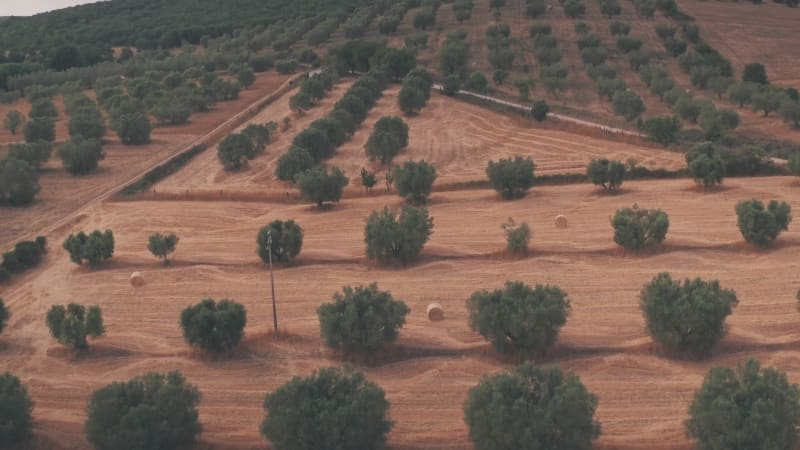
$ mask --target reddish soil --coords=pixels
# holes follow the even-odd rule
[[[63,169],[55,151],[40,178],[41,191],[34,205],[26,208],[16,208],[0,207],[3,220],[0,229],[0,248],[5,248],[33,233],[41,232],[66,217],[73,215],[91,200],[114,190],[149,168],[158,163],[224,122],[237,112],[276,89],[286,80],[286,76],[270,73],[258,76],[255,84],[247,90],[243,90],[238,100],[218,104],[211,112],[193,115],[190,123],[181,126],[159,127],[152,132],[152,144],[134,147],[122,145],[110,129],[106,136],[108,143],[104,148],[106,155],[97,172],[79,177],[71,176]],[[66,119],[60,100],[57,104],[61,112],[59,123],[64,123],[57,132],[59,140],[68,138],[66,127]]]
[[[303,205],[221,202],[107,202],[51,239],[54,243],[43,267],[0,291],[13,315],[1,339],[4,367],[22,377],[35,401],[35,434],[54,442],[47,448],[86,448],[82,430],[85,406],[91,392],[113,380],[123,380],[147,371],[179,369],[204,392],[199,414],[204,426],[203,441],[215,449],[262,449],[265,441],[258,433],[264,395],[296,375],[305,375],[319,367],[341,364],[340,357],[322,348],[315,309],[343,285],[375,282],[407,302],[412,311],[398,341],[385,359],[367,366],[355,364],[386,390],[396,425],[389,438],[394,449],[470,449],[461,409],[467,392],[482,375],[509,367],[467,326],[464,302],[474,290],[499,287],[507,279],[557,284],[569,294],[573,311],[556,347],[540,362],[576,372],[600,400],[596,418],[604,425],[597,449],[663,449],[690,448],[682,426],[690,400],[711,365],[731,365],[751,356],[788,372],[790,381],[800,380],[800,316],[795,310],[795,275],[800,268],[796,256],[800,233],[789,230],[774,248],[760,252],[743,244],[735,224],[734,202],[748,197],[794,200],[795,180],[788,178],[726,180],[725,189],[709,193],[698,192],[688,180],[625,183],[622,195],[604,196],[589,184],[535,188],[525,199],[505,203],[489,190],[434,193],[430,206],[436,229],[419,262],[406,268],[380,268],[364,262],[363,223],[370,210],[400,204],[395,196],[378,195],[346,201],[329,212],[318,212]],[[679,277],[698,276],[719,279],[723,285],[736,290],[741,303],[729,319],[729,334],[710,359],[699,361],[674,360],[659,354],[645,333],[637,297],[642,285],[663,270]],[[182,308],[207,296],[232,298],[246,305],[249,316],[245,342],[231,356],[213,359],[185,346],[177,321]],[[295,218],[305,230],[304,250],[294,265],[276,271],[279,320],[292,337],[277,340],[267,335],[271,325],[267,272],[254,251],[258,228],[277,218]],[[43,321],[49,305],[77,300],[102,306],[108,335],[95,341],[88,355],[71,355],[50,338]],[[633,204],[662,208],[670,215],[671,228],[662,250],[642,255],[626,255],[613,244],[607,220],[615,209]],[[114,260],[101,270],[91,271],[74,266],[56,243],[70,230],[112,228],[118,241]],[[523,260],[501,257],[504,239],[499,225],[510,216],[530,224],[534,232],[531,255]],[[181,238],[173,265],[165,269],[146,251],[146,236],[157,231],[175,231]],[[432,300],[444,305],[445,321],[429,323],[424,310]],[[127,281],[131,271],[143,272],[148,284],[136,290]],[[556,230],[553,221],[558,213],[568,216],[569,228]]]
[[[429,103],[416,117],[403,117],[410,129],[409,147],[393,160],[396,165],[408,159],[423,159],[437,167],[439,186],[484,179],[488,160],[519,155],[532,157],[537,165],[537,173],[546,174],[583,172],[590,159],[604,157],[626,161],[632,158],[648,168],[676,169],[685,166],[683,154],[636,144],[625,143],[589,136],[585,132],[556,129],[550,124],[537,124],[532,121],[508,116],[434,93]],[[295,192],[295,187],[275,179],[274,173],[276,161],[289,147],[294,135],[314,120],[325,115],[347,88],[339,84],[318,106],[292,122],[292,128],[285,132],[244,170],[239,172],[226,172],[216,158],[216,151],[209,151],[197,158],[176,174],[155,186],[155,190],[162,193],[235,192],[269,191],[274,193]],[[382,176],[386,169],[368,160],[363,148],[376,121],[386,115],[403,115],[397,106],[398,85],[388,89],[370,112],[366,120],[352,138],[337,150],[336,156],[325,164],[340,167],[350,178],[349,191],[360,190],[359,173],[362,167],[370,167]],[[258,123],[273,120],[280,122],[281,118],[289,114],[287,94],[253,120]]]

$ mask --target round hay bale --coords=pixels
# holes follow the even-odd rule
[[[430,303],[427,308],[427,315],[430,321],[439,321],[444,319],[444,315],[442,305],[438,303]]]
[[[555,226],[560,229],[567,228],[568,224],[567,218],[563,215],[557,215],[555,219]]]
[[[136,272],[132,273],[129,280],[132,286],[137,288],[145,285],[147,283],[146,282],[143,276],[140,272]]]

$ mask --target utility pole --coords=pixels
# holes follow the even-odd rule
[[[278,331],[278,326],[275,295],[274,280],[272,266],[272,241],[271,230],[268,230],[267,235],[267,250],[269,262],[270,282],[271,286],[272,302],[273,317],[274,327],[275,336],[277,337]]]

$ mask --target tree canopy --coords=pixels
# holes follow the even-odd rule
[[[164,374],[151,372],[124,382],[114,382],[94,392],[89,400],[85,429],[88,440],[98,450],[171,450],[191,447],[203,427],[199,424],[197,407],[202,396],[196,387],[188,383],[179,371]]]
[[[336,368],[323,368],[307,377],[296,377],[265,397],[264,404],[266,415],[261,426],[261,431],[276,450],[381,450],[385,448],[387,435],[394,423],[388,419],[389,404],[382,389],[376,384],[367,380],[361,372],[351,372]]]
[[[8,372],[0,374],[0,410],[0,448],[14,448],[22,442],[30,433],[32,426],[32,411],[34,404],[29,395],[26,388],[17,377]]]
[[[669,226],[668,214],[659,209],[640,209],[636,203],[632,208],[625,208],[617,210],[612,220],[612,226],[614,230],[614,242],[628,250],[639,250],[648,246],[659,244],[665,239]]]
[[[380,352],[386,344],[394,342],[397,338],[406,316],[411,311],[402,300],[395,300],[389,291],[380,291],[376,282],[368,286],[345,286],[342,291],[333,294],[333,302],[321,304],[317,311],[322,335],[328,347],[339,350],[346,354],[357,352],[369,354]]]
[[[593,448],[592,441],[600,436],[600,423],[593,418],[598,402],[597,397],[587,390],[577,375],[570,373],[565,375],[559,367],[545,368],[536,366],[532,363],[524,363],[507,371],[482,377],[479,383],[469,391],[464,408],[464,414],[470,437],[477,450],[589,450]]]
[[[61,305],[53,305],[47,314],[46,322],[52,336],[63,345],[79,349],[84,349],[88,347],[86,337],[96,338],[105,334],[101,310],[99,306],[91,306],[87,308],[80,304],[70,303],[65,307]]]
[[[184,337],[189,344],[211,352],[220,353],[232,350],[241,340],[247,320],[245,308],[240,304],[224,298],[218,302],[211,298],[206,298],[197,304],[186,308],[181,313],[180,322]]]
[[[737,297],[734,291],[722,288],[717,280],[707,281],[700,279],[673,280],[669,273],[661,273],[644,287],[640,295],[640,306],[646,321],[647,330],[653,339],[668,350],[698,354],[707,354],[724,336],[726,331],[724,321],[738,303]]]
[[[762,450],[795,448],[798,440],[797,430],[800,425],[800,391],[796,384],[790,384],[785,373],[773,368],[762,368],[757,360],[749,359],[734,369],[726,367],[713,367],[707,374],[701,388],[696,394],[689,411],[691,417],[685,422],[688,435],[697,440],[697,447],[704,449],[735,449]]]
[[[257,252],[259,256],[264,263],[268,263],[270,257],[267,244],[271,235],[271,245],[270,245],[273,261],[278,262],[289,262],[300,253],[302,246],[304,233],[303,230],[294,220],[290,219],[285,221],[281,220],[276,220],[265,226],[260,229],[257,238],[257,243],[258,247]]]
[[[747,242],[760,246],[765,246],[774,241],[781,232],[788,230],[788,226],[792,221],[791,209],[788,203],[771,200],[766,208],[763,202],[755,198],[738,202],[735,208],[737,216],[737,224],[740,231]]]
[[[528,357],[541,353],[554,344],[557,338],[560,328],[565,324],[571,308],[566,293],[556,286],[538,284],[533,288],[520,281],[507,281],[504,288],[491,291],[484,290],[473,293],[467,302],[467,308],[469,312],[469,326],[490,341],[495,350],[501,353],[517,351]]]
[[[399,215],[385,207],[382,211],[373,211],[368,218],[365,230],[366,254],[368,258],[377,260],[381,262],[398,261],[402,263],[408,263],[417,257],[432,233],[433,225],[433,218],[429,217],[427,209],[410,206],[404,206]]]
[[[524,196],[529,189],[533,186],[535,165],[534,161],[529,157],[524,157],[518,156],[512,159],[501,159],[496,162],[490,160],[486,170],[491,186],[506,199],[511,199]]]

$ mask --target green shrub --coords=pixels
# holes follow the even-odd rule
[[[798,439],[796,430],[800,424],[800,391],[796,384],[790,384],[785,373],[773,368],[761,369],[759,361],[749,359],[734,370],[726,367],[713,367],[707,374],[701,388],[696,394],[689,411],[690,417],[686,424],[687,434],[697,440],[697,448],[714,448],[764,450],[773,449],[791,449],[796,447]]]
[[[233,133],[225,137],[220,143],[218,147],[218,159],[226,170],[238,170],[242,168],[246,165],[248,160],[252,160],[256,155],[256,151],[254,143],[247,135],[240,133]]]
[[[270,245],[273,260],[277,262],[289,262],[293,259],[300,253],[302,246],[304,233],[302,228],[292,219],[286,221],[276,220],[265,226],[260,229],[257,238],[257,251],[259,256],[264,263],[270,262],[270,255],[267,246],[270,236],[272,240]]]
[[[506,235],[507,246],[506,247],[509,252],[515,254],[527,254],[530,240],[531,240],[532,233],[529,226],[525,221],[520,224],[516,224],[513,218],[509,217],[508,221],[501,226]]]
[[[522,198],[533,185],[534,181],[535,162],[529,157],[524,157],[518,156],[513,159],[501,159],[497,162],[490,160],[486,170],[491,186],[505,199]]]
[[[81,304],[71,303],[66,306],[60,305],[53,305],[47,314],[46,322],[52,336],[61,344],[76,349],[84,349],[88,347],[86,336],[96,338],[105,334],[101,310],[99,306],[90,306],[88,309]]]
[[[92,266],[97,266],[104,260],[109,259],[113,256],[114,248],[114,240],[113,233],[110,229],[103,232],[96,230],[87,236],[83,231],[77,234],[71,234],[63,243],[63,248],[68,251],[71,261],[79,265],[85,262]]]
[[[501,353],[517,351],[526,356],[532,356],[543,352],[555,343],[560,329],[565,324],[571,308],[566,293],[556,286],[544,285],[536,285],[534,289],[520,281],[506,281],[505,288],[492,291],[483,290],[473,293],[467,302],[469,327],[489,340],[495,350]]]
[[[275,391],[266,395],[263,405],[267,413],[261,427],[261,432],[270,442],[275,450],[353,450],[357,449],[384,450],[386,443],[386,438],[394,423],[388,419],[389,404],[382,389],[376,384],[366,380],[361,372],[346,372],[336,368],[323,368],[306,378],[296,377]]]
[[[50,159],[52,152],[52,143],[42,140],[29,143],[24,143],[10,144],[7,158],[23,161],[38,170]]]
[[[316,167],[301,173],[297,175],[295,181],[304,199],[312,202],[316,204],[318,208],[323,208],[324,203],[337,203],[341,199],[344,188],[350,181],[338,167],[331,167],[330,173],[326,167]]]
[[[432,187],[437,175],[435,167],[423,160],[417,161],[410,160],[405,162],[402,166],[396,167],[392,170],[392,176],[395,187],[399,195],[403,197],[410,203],[425,203],[432,190]]]
[[[671,351],[686,352],[697,354],[706,354],[721,340],[725,333],[725,318],[732,313],[732,309],[739,303],[734,291],[723,289],[717,280],[707,281],[698,278],[681,281],[672,279],[668,273],[661,273],[644,287],[640,295],[640,306],[645,319],[648,332],[655,341]]]
[[[74,175],[84,174],[96,170],[100,160],[104,159],[105,155],[100,141],[93,139],[85,139],[81,136],[77,136],[64,144],[58,149],[58,154],[62,161],[65,169],[69,172]]]
[[[217,302],[210,298],[206,298],[196,305],[185,308],[181,314],[180,321],[184,337],[189,344],[211,352],[220,353],[230,351],[241,341],[247,318],[245,309],[242,305],[228,299],[224,299]]]
[[[41,140],[47,142],[51,142],[55,141],[55,125],[53,119],[49,117],[37,117],[35,118],[31,118],[24,126],[23,130],[25,141],[29,143]]]
[[[528,449],[550,449],[589,450],[593,448],[592,441],[600,435],[600,424],[593,418],[598,402],[597,397],[588,391],[577,375],[570,373],[565,376],[559,367],[541,368],[528,362],[504,372],[482,377],[479,383],[469,391],[464,408],[464,415],[475,450]]]
[[[184,448],[192,448],[196,436],[203,430],[198,418],[197,407],[202,396],[195,386],[188,384],[180,372],[176,371],[166,374],[148,373],[125,382],[115,382],[94,392],[89,400],[85,429],[88,440],[96,450],[136,450],[140,449],[161,450],[170,450]]]
[[[28,394],[27,390],[17,377],[8,372],[0,374],[0,410],[0,448],[15,448],[22,443],[25,438],[29,436],[32,426],[32,412],[34,404]]]
[[[688,165],[688,169],[690,174],[697,184],[701,184],[706,188],[721,184],[725,175],[725,164],[718,150],[712,143],[706,142],[695,145],[686,153],[685,158]]]
[[[395,260],[404,263],[410,262],[419,255],[432,232],[433,224],[433,219],[429,217],[427,209],[405,206],[398,216],[387,208],[382,211],[373,211],[368,218],[365,230],[366,254],[368,258],[384,262]]]
[[[179,239],[175,234],[163,235],[159,233],[154,234],[149,236],[147,249],[157,258],[163,258],[165,266],[169,264],[168,255],[174,252]]]
[[[545,100],[535,101],[531,111],[532,115],[536,121],[540,122],[544,121],[549,113],[550,109],[548,104]]]
[[[4,303],[2,298],[0,298],[0,334],[4,330],[7,322],[10,317],[10,313],[6,307]]]
[[[399,330],[405,322],[405,317],[411,311],[403,301],[394,299],[390,292],[378,290],[377,283],[368,286],[344,287],[342,292],[334,294],[332,303],[323,303],[317,311],[319,317],[321,333],[328,347],[349,354],[354,352],[372,354],[382,351],[385,345],[393,342],[397,339]]]
[[[614,242],[628,250],[639,250],[645,247],[659,244],[665,239],[669,226],[669,220],[667,214],[659,209],[640,209],[635,203],[632,208],[625,208],[617,210],[612,221],[612,226],[614,230]]]
[[[315,163],[314,159],[306,149],[299,147],[292,147],[277,160],[275,176],[280,180],[294,182],[298,175],[313,168]]]
[[[782,231],[788,230],[788,226],[792,221],[791,209],[788,203],[771,200],[765,209],[764,202],[754,199],[740,201],[735,207],[738,228],[747,242],[760,246],[766,246],[775,240]]]
[[[587,176],[592,183],[603,188],[606,192],[617,191],[623,182],[626,172],[625,164],[620,161],[610,161],[607,159],[593,159],[587,167]]]

